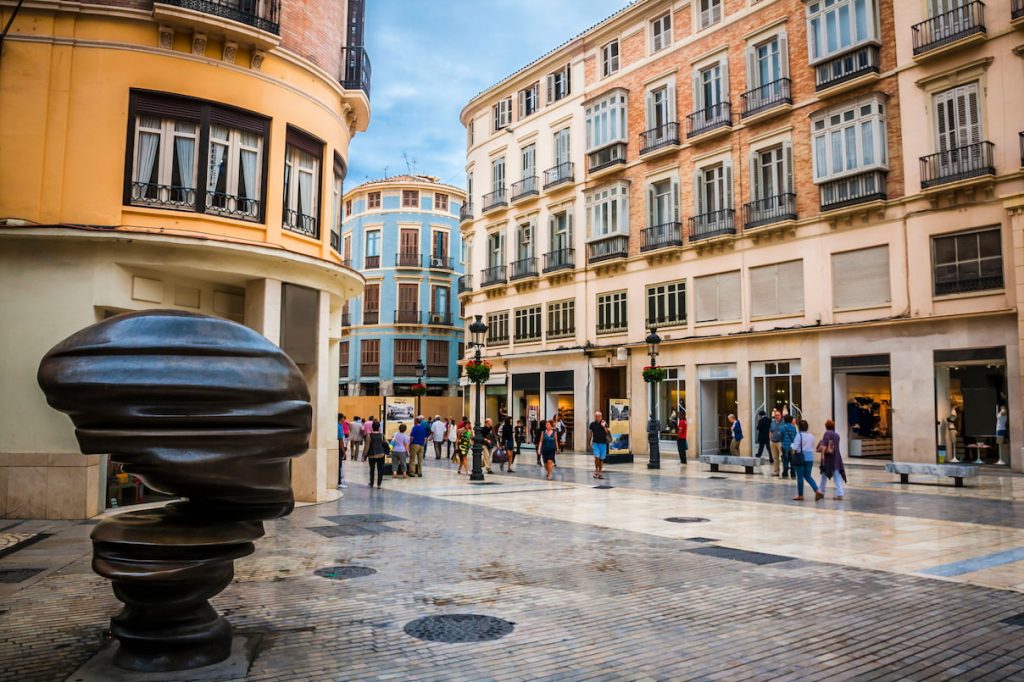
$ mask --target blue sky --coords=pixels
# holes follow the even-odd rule
[[[372,65],[370,131],[357,135],[350,148],[350,171],[345,185],[350,188],[369,179],[406,172],[405,153],[417,173],[436,175],[444,182],[464,186],[465,134],[459,120],[460,110],[471,97],[626,5],[628,0],[367,0],[366,41]]]

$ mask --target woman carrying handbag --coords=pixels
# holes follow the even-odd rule
[[[844,494],[844,482],[846,482],[846,475],[840,450],[840,436],[834,431],[834,421],[830,419],[825,422],[825,432],[816,449],[821,455],[819,495],[824,497],[828,480],[834,479],[836,488],[835,500],[843,500]]]

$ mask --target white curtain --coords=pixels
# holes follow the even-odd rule
[[[251,200],[255,200],[258,198],[256,184],[257,160],[257,152],[248,150],[241,150],[240,159],[241,170],[244,184],[244,197]],[[255,204],[251,202],[246,202],[246,209],[251,212],[255,213]]]
[[[160,142],[160,135],[154,133],[142,132],[139,137],[138,167],[136,180],[137,182],[146,183],[150,182]]]
[[[306,215],[312,215],[312,174],[307,172],[300,172],[298,185],[299,193],[299,212]]]
[[[212,192],[217,190],[218,182],[224,163],[224,158],[227,151],[227,147],[221,144],[215,143],[211,143],[210,168],[208,182],[208,190]]]
[[[191,138],[177,137],[175,141],[178,168],[181,186],[185,188],[195,189],[194,176],[195,140]]]

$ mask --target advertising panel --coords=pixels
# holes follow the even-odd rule
[[[629,399],[613,399],[609,399],[609,413],[608,426],[611,436],[611,441],[609,447],[609,455],[624,455],[630,453],[630,438],[629,431],[630,403]]]

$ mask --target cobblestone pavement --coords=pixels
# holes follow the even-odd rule
[[[581,459],[579,470],[568,460],[558,469],[562,480],[545,484],[525,462],[514,476],[491,476],[492,485],[472,486],[433,461],[422,479],[386,482],[383,491],[366,489],[364,469],[350,466],[351,485],[341,501],[298,508],[290,517],[270,523],[255,555],[236,562],[236,581],[213,601],[240,632],[263,636],[247,680],[820,680],[1024,679],[1024,593],[868,568],[800,558],[781,544],[755,554],[729,536],[726,509],[793,537],[808,535],[824,550],[847,538],[812,535],[815,527],[846,519],[921,524],[934,521],[916,510],[932,510],[930,496],[887,492],[896,499],[869,513],[810,505],[795,510],[780,500],[747,500],[768,494],[746,490],[774,484],[736,477],[699,483],[630,472],[612,475],[610,490],[595,490]],[[99,649],[108,617],[119,608],[107,582],[90,572],[89,522],[29,522],[8,527],[6,532],[50,534],[38,542],[0,559],[0,570],[36,567],[46,570],[0,593],[0,681],[64,680]],[[480,614],[512,622],[512,632],[494,641],[453,644],[415,639],[404,631],[412,621],[436,614]],[[708,523],[665,523],[668,516],[707,516]],[[945,499],[943,509],[979,504],[980,499]],[[331,566],[366,567],[376,571],[326,571],[323,578],[314,571]],[[954,522],[983,534],[991,526]]]

